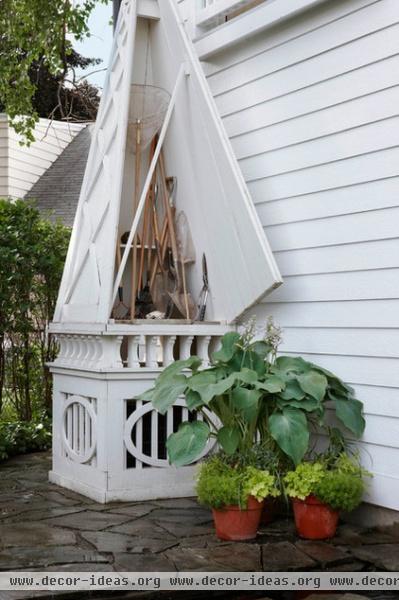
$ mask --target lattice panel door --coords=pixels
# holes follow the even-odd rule
[[[111,57],[97,119],[94,130],[72,236],[54,318],[54,322],[107,322],[109,316],[113,281],[116,240],[121,199],[127,130],[129,99],[136,27],[137,4],[136,0],[123,0],[115,33]]]

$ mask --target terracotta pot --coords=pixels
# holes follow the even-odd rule
[[[264,502],[259,502],[253,497],[249,495],[247,509],[240,509],[240,507],[232,505],[226,506],[222,509],[212,509],[216,532],[217,537],[222,540],[237,541],[252,539],[256,536],[262,512]]]
[[[303,500],[293,499],[293,506],[296,528],[299,536],[306,539],[326,539],[334,537],[337,528],[339,517],[339,512],[334,510],[330,507],[320,501],[317,497],[311,495]]]
[[[262,525],[266,525],[272,522],[276,517],[279,511],[280,505],[280,499],[270,497],[265,499],[260,522]]]

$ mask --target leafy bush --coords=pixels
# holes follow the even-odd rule
[[[43,218],[33,204],[21,200],[13,201],[0,199],[0,408],[0,416],[4,421],[3,407],[7,412],[6,418],[10,418],[10,405],[17,420],[28,421],[42,413],[44,409],[51,411],[51,378],[45,363],[54,359],[57,348],[55,341],[46,332],[46,325],[51,318],[54,310],[69,239],[69,230],[62,225]]]
[[[38,451],[45,450],[51,447],[51,424],[48,418],[44,418],[39,422],[23,422],[19,421],[3,423],[0,423],[0,460],[4,460],[14,455]]]
[[[325,468],[322,463],[317,462],[313,463],[305,462],[298,465],[295,470],[287,473],[284,478],[284,485],[286,494],[291,497],[303,500],[311,494],[315,492],[315,488],[325,475]]]
[[[362,479],[351,474],[338,471],[328,471],[316,485],[314,489],[314,493],[320,501],[331,506],[335,510],[352,511],[360,504],[364,490],[364,483]]]
[[[288,496],[302,500],[310,495],[314,495],[322,502],[329,505],[335,510],[351,511],[360,504],[365,487],[364,477],[372,475],[361,467],[356,456],[351,457],[345,453],[340,453],[332,462],[332,457],[327,453],[324,460],[322,455],[316,462],[304,462],[298,465],[295,470],[287,473],[283,479],[285,491]]]
[[[282,356],[276,357],[277,332],[271,331],[269,322],[265,339],[254,341],[254,332],[251,327],[242,334],[230,332],[223,336],[220,350],[213,353],[210,368],[200,369],[203,360],[195,356],[183,361],[177,361],[165,369],[155,382],[154,388],[141,395],[141,400],[150,401],[163,415],[183,393],[190,411],[202,412],[203,420],[184,423],[178,431],[169,437],[167,445],[169,458],[172,463],[179,466],[193,462],[204,449],[210,437],[216,437],[221,448],[228,454],[245,453],[258,437],[274,451],[280,450],[296,465],[302,461],[309,448],[310,430],[317,427],[329,433],[326,407],[329,402],[335,409],[335,415],[342,426],[360,438],[366,424],[362,414],[362,403],[355,398],[353,389],[330,372],[299,357]],[[218,417],[218,423],[212,417],[212,413]]]
[[[242,467],[232,467],[228,464],[219,456],[215,456],[205,461],[201,466],[196,489],[199,502],[208,506],[215,508],[219,508],[229,505],[238,505],[243,508],[246,507],[248,496],[253,495],[259,502],[268,496],[278,497],[280,494],[275,482],[275,477],[268,472],[260,470],[252,466]]]

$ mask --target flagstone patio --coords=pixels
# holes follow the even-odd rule
[[[214,534],[210,511],[198,505],[195,499],[154,500],[150,502],[98,504],[75,493],[48,483],[47,474],[50,467],[50,455],[41,453],[13,459],[0,465],[0,570],[103,571],[303,571],[399,571],[399,526],[375,529],[362,529],[345,523],[340,526],[337,537],[329,542],[313,542],[301,540],[296,536],[291,517],[282,516],[273,523],[261,528],[256,540],[249,543],[231,543],[218,541]],[[0,593],[0,598],[18,596],[5,596]]]

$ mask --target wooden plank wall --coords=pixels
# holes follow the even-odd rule
[[[285,284],[254,310],[261,321],[271,313],[284,330],[283,353],[299,354],[334,371],[354,386],[365,405],[367,426],[362,446],[365,463],[375,472],[368,499],[373,503],[399,510],[399,313],[399,3],[395,0],[329,0],[318,7],[210,58],[204,69],[266,233],[285,280]]]

